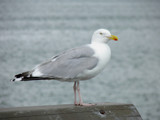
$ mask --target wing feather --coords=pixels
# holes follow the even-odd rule
[[[51,60],[41,64],[36,67],[33,71],[32,76],[37,77],[51,77],[55,78],[70,79],[76,79],[76,78],[78,75],[79,74],[86,70],[90,70],[97,66],[97,62],[98,64],[98,60],[97,58],[92,55],[94,55],[94,51],[88,46],[84,46],[76,48],[75,48],[62,53],[52,58]],[[37,75],[36,72],[42,73],[38,75],[40,76],[35,76]]]

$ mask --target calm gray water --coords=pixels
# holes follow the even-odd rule
[[[113,41],[109,43],[112,50],[112,57],[106,69],[99,75],[93,79],[81,83],[81,90],[83,98],[85,102],[105,102],[132,103],[137,107],[144,120],[160,120],[160,46],[160,0],[98,0],[83,0],[79,1],[71,0],[44,0],[0,0],[0,107],[34,106],[41,105],[69,104],[73,103],[73,92],[72,87],[73,83],[69,83],[54,81],[18,82],[13,83],[9,81],[16,74],[31,69],[36,65],[50,58],[60,52],[67,49],[89,43],[93,32],[97,29],[102,28],[106,28],[119,37],[118,43]]]

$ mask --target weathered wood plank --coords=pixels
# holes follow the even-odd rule
[[[97,105],[88,107],[81,106],[67,105],[59,105],[45,106],[25,107],[10,108],[0,109],[0,120],[142,120],[141,116],[140,115],[134,105],[130,104],[126,104],[106,103],[98,103]]]

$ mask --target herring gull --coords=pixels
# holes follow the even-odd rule
[[[93,33],[91,41],[91,44],[89,44],[71,49],[63,52],[58,55],[57,55],[50,59],[50,60],[38,65],[33,69],[29,71],[25,72],[15,75],[15,77],[12,81],[21,81],[42,80],[57,80],[67,82],[74,82],[73,88],[74,92],[74,105],[89,106],[94,104],[89,104],[83,103],[80,92],[79,83],[79,81],[87,80],[94,77],[104,69],[109,60],[111,55],[111,51],[109,46],[107,45],[108,41],[113,40],[117,41],[118,37],[114,35],[111,35],[111,34],[108,30],[104,29],[98,29]],[[76,96],[77,92],[79,97],[79,102],[77,102]]]

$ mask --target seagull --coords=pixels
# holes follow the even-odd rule
[[[38,65],[34,68],[32,70],[15,75],[14,79],[10,80],[13,81],[21,81],[42,80],[56,80],[66,82],[74,82],[73,88],[74,92],[74,105],[83,106],[90,106],[95,104],[91,104],[83,103],[82,98],[80,92],[79,81],[87,80],[92,78],[94,77],[102,71],[105,67],[110,59],[111,55],[111,51],[110,48],[107,43],[111,40],[118,41],[118,37],[114,35],[111,35],[110,31],[106,29],[99,29],[94,32],[92,36],[91,43],[78,47],[73,48],[63,52],[53,57],[49,60],[42,63]],[[79,102],[77,102],[77,94],[78,92]]]

